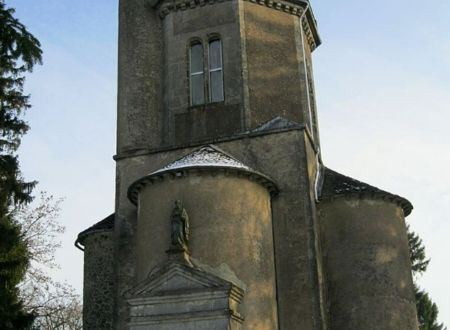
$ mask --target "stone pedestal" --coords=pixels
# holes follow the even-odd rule
[[[197,268],[184,263],[168,261],[169,263],[152,273],[149,278],[127,293],[129,308],[129,325],[131,330],[145,329],[150,330],[156,329],[161,330],[208,330],[212,329],[221,330],[240,330],[243,319],[237,310],[243,295],[243,289],[230,282],[216,275]]]

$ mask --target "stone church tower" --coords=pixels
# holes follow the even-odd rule
[[[84,251],[84,329],[240,329],[244,330],[387,329],[418,329],[404,217],[411,212],[412,206],[406,199],[337,173],[324,166],[321,159],[312,67],[312,53],[321,42],[312,10],[307,0],[119,0],[119,59],[115,213],[80,233],[75,244]]]

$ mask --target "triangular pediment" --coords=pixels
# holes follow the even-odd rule
[[[198,269],[179,263],[171,263],[156,271],[147,279],[128,292],[127,296],[136,298],[139,297],[145,297],[158,296],[163,294],[166,295],[183,291],[195,291],[205,289],[223,289],[231,287],[231,283],[214,275],[210,274]]]

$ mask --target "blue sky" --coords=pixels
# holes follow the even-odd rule
[[[426,3],[417,0],[341,1],[314,0],[312,4],[324,43],[314,53],[315,79],[323,159],[328,167],[408,198],[416,206],[408,221],[424,240],[431,263],[427,272],[420,280],[440,309],[440,319],[450,326],[450,243],[448,239],[450,231],[450,64],[450,2],[446,0],[433,0]],[[27,179],[36,179],[41,183],[37,188],[65,198],[61,219],[67,229],[58,259],[62,269],[54,274],[58,279],[66,279],[81,291],[82,284],[82,253],[72,246],[78,232],[111,213],[114,207],[114,162],[111,157],[115,152],[117,34],[117,1],[109,0],[33,0],[6,0],[7,4],[17,9],[17,15],[43,44],[44,65],[36,68],[27,80],[26,91],[32,94],[33,107],[26,116],[32,128],[23,141],[20,151],[22,167]]]

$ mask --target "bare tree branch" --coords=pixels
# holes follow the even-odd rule
[[[77,330],[82,329],[82,307],[80,297],[68,283],[62,283],[52,280],[45,270],[60,267],[55,261],[55,251],[62,245],[58,235],[64,233],[65,227],[58,222],[62,199],[57,199],[41,191],[39,201],[31,206],[27,205],[16,208],[13,212],[14,219],[22,226],[22,238],[26,242],[31,262],[24,280],[21,284],[21,297],[27,310],[35,315],[36,318],[32,329],[60,329]]]

